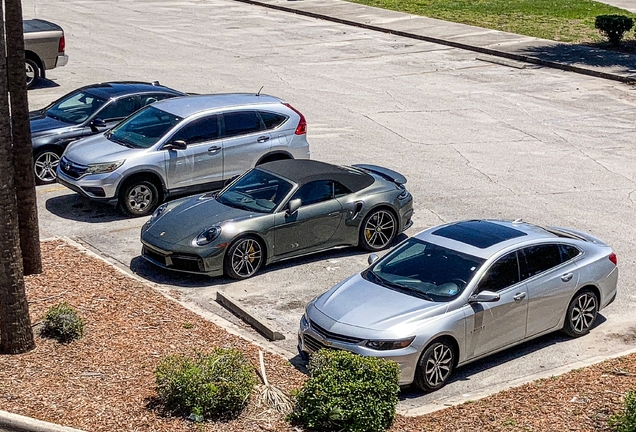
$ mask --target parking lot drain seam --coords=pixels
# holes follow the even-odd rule
[[[459,49],[466,50],[508,59],[566,71],[605,79],[627,83],[636,83],[636,76],[625,76],[551,61],[525,55],[505,52],[487,48],[475,46],[453,41],[391,29],[325,15],[313,12],[305,11],[278,5],[270,4],[254,0],[234,0],[244,3],[296,14],[346,25],[422,41],[448,46]]]

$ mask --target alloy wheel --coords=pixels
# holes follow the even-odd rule
[[[54,152],[50,151],[46,151],[36,156],[34,163],[34,169],[36,177],[41,183],[50,183],[56,180],[56,170],[60,162],[60,156]]]
[[[153,192],[150,188],[143,184],[139,184],[130,189],[128,196],[128,204],[131,211],[137,213],[141,213],[145,212],[152,203],[154,199]]]
[[[597,307],[597,301],[595,296],[590,293],[584,293],[576,299],[575,303],[570,316],[572,329],[579,333],[583,333],[591,327],[596,317]]]
[[[430,356],[426,359],[425,366],[425,378],[431,387],[436,387],[445,382],[448,378],[452,370],[453,354],[451,348],[444,344],[439,344],[433,351]]]
[[[251,276],[259,269],[262,258],[262,252],[260,243],[253,239],[245,239],[240,241],[234,249],[231,258],[231,262],[232,268],[235,274],[243,278],[246,278]]]
[[[392,240],[394,236],[396,228],[396,222],[394,216],[389,212],[385,210],[379,210],[370,216],[364,225],[364,237],[367,244],[374,249],[381,249],[387,246]]]
[[[31,85],[35,79],[36,77],[36,73],[32,65],[28,62],[26,62],[25,65],[26,77],[26,81],[27,87]]]

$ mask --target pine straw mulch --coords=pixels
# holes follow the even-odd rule
[[[101,261],[61,241],[42,242],[44,272],[40,275],[25,277],[37,348],[30,353],[13,356],[0,356],[0,409],[90,431],[296,431],[300,429],[287,424],[275,413],[259,405],[256,397],[251,399],[246,410],[235,420],[197,425],[181,418],[164,414],[156,406],[153,372],[159,360],[167,354],[204,352],[218,346],[238,348],[247,354],[254,365],[258,365],[258,347],[224,330]],[[624,392],[636,388],[636,355],[630,355],[552,378],[533,382],[477,401],[416,418],[397,416],[391,431],[595,431],[608,430],[607,418],[620,411]],[[85,321],[85,336],[78,341],[65,345],[40,337],[37,324],[48,308],[64,300],[78,310]],[[280,357],[266,353],[265,361],[269,382],[287,392],[302,385],[306,377]]]

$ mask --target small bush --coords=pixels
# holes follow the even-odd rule
[[[397,404],[399,368],[395,362],[373,357],[364,357],[344,351],[322,350],[313,355],[309,365],[310,378],[297,395],[294,410],[288,418],[292,421],[302,423],[308,428],[324,431],[342,431],[361,432],[386,430],[393,422]]]
[[[612,416],[609,421],[609,424],[612,430],[616,432],[632,432],[636,431],[636,390],[628,391],[625,397],[625,410],[624,414]]]
[[[618,46],[624,35],[627,32],[633,27],[633,19],[622,15],[598,15],[595,20],[595,28],[599,30],[609,41],[613,46]]]
[[[198,354],[193,357],[174,355],[163,358],[155,371],[156,386],[159,397],[167,409],[186,415],[191,415],[195,418],[233,418],[244,408],[248,398],[252,392],[256,381],[253,368],[242,352],[235,349],[224,349],[218,348],[208,355]]]
[[[42,335],[48,337],[54,338],[63,343],[70,342],[83,336],[84,330],[84,322],[73,308],[65,302],[50,307],[44,318],[44,326],[42,330]]]

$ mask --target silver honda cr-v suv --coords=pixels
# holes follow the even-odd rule
[[[178,97],[157,102],[145,107],[128,117],[108,132],[76,141],[67,147],[57,169],[58,182],[89,198],[117,203],[126,214],[133,216],[147,216],[163,201],[172,196],[218,189],[245,170],[261,163],[288,158],[309,158],[309,147],[306,137],[306,120],[300,112],[278,98],[266,95],[242,94],[219,94]]]

